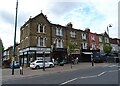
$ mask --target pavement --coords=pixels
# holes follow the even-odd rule
[[[71,64],[65,64],[64,66],[60,66],[56,65],[55,67],[51,68],[46,68],[44,72],[43,69],[41,69],[33,70],[28,67],[29,68],[23,68],[23,75],[20,75],[20,69],[15,69],[14,71],[14,75],[12,75],[12,69],[6,68],[7,69],[2,69],[2,80],[5,81],[11,79],[15,79],[28,77],[37,76],[39,75],[40,76],[47,74],[60,73],[58,72],[72,71],[80,69],[84,69],[97,67],[101,67],[106,65],[109,63],[95,63],[95,64],[93,67],[92,64],[88,62],[89,63],[81,63],[73,65],[72,64],[72,68],[71,69]]]

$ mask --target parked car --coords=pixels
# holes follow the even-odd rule
[[[34,62],[30,63],[30,68],[34,69],[38,69],[43,68],[43,60],[35,60]],[[54,63],[52,62],[45,61],[45,67],[49,67],[50,68],[54,67]]]
[[[14,68],[20,68],[20,65],[18,61],[14,61]],[[10,68],[12,68],[13,67],[13,63],[10,63]]]

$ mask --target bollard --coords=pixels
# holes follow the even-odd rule
[[[24,67],[20,66],[20,75],[23,75],[23,68]]]
[[[92,66],[94,66],[94,61],[92,59]]]
[[[92,66],[94,66],[94,60],[95,59],[91,58]]]

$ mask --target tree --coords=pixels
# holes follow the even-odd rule
[[[68,56],[71,58],[69,58],[71,62],[71,69],[72,67],[72,60],[71,53],[74,52],[75,48],[76,50],[77,44],[75,42],[69,41],[68,48]]]
[[[77,45],[74,43],[70,41],[69,40],[68,49],[68,54],[70,54],[76,49]]]
[[[111,52],[112,48],[112,46],[110,45],[104,45],[103,48],[104,52],[107,53],[107,54]]]

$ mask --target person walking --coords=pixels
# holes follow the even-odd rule
[[[78,60],[79,60],[77,56],[76,60],[76,64],[78,64]]]

